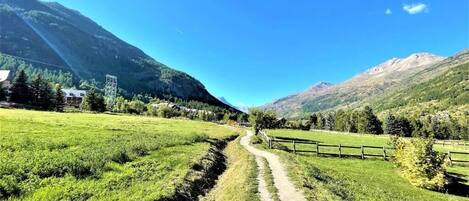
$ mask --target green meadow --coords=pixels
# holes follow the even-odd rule
[[[322,156],[318,157],[314,154],[296,154],[275,149],[270,151],[278,153],[288,168],[289,173],[298,186],[302,188],[308,200],[413,200],[469,200],[468,195],[453,195],[442,192],[435,192],[415,187],[400,176],[398,170],[392,162],[386,161],[379,157],[365,160],[354,158],[342,158],[326,156]],[[390,136],[382,135],[349,134],[334,132],[310,131],[304,131],[280,129],[278,130],[266,130],[269,136],[296,138],[306,139],[318,141],[325,144],[337,144],[358,146],[363,145],[382,146],[391,147],[388,143]],[[452,166],[448,168],[448,173],[457,174],[467,189],[469,177],[469,168],[464,166]],[[441,151],[454,150],[458,150],[458,148],[448,146],[442,147],[437,145],[435,149]],[[295,145],[299,149],[315,149],[315,145]],[[281,143],[280,149],[287,147],[292,149],[292,143]],[[337,152],[336,148],[321,148],[321,151]],[[354,150],[348,150],[350,154]]]
[[[156,200],[173,195],[177,187],[183,183],[191,167],[208,153],[210,145],[209,141],[224,138],[237,133],[233,129],[206,122],[182,120],[164,119],[149,117],[120,115],[77,113],[58,113],[20,110],[0,109],[0,199],[45,200]]]

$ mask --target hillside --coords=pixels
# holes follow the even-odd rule
[[[469,61],[469,54],[466,50],[452,57],[445,58],[428,53],[419,53],[413,54],[405,58],[393,58],[343,82],[316,93],[309,93],[309,95],[300,99],[297,95],[289,96],[271,104],[267,104],[264,108],[276,110],[280,115],[290,117],[301,116],[313,112],[326,110],[343,107],[358,107],[364,103],[368,103],[392,101],[388,99],[378,99],[395,91],[401,90],[403,94],[407,88],[423,82],[431,80],[448,70],[456,66]],[[288,102],[284,101],[286,98]]]
[[[94,80],[101,85],[106,74],[117,75],[119,87],[124,90],[125,95],[130,96],[139,93],[152,94],[158,96],[169,95],[175,97],[200,101],[215,105],[226,106],[204,89],[204,85],[189,75],[170,68],[147,55],[139,49],[118,38],[90,19],[82,15],[77,11],[69,9],[57,3],[45,2],[34,0],[0,0],[0,44],[1,60],[16,60],[6,65],[4,61],[1,68],[12,69],[18,68],[18,63],[25,63],[33,68],[55,72],[68,73],[72,76],[72,80],[75,86],[81,80]]]
[[[367,102],[377,111],[383,113],[387,111],[393,111],[399,113],[405,113],[411,115],[417,115],[420,113],[433,113],[437,111],[448,111],[452,114],[457,116],[464,117],[468,116],[469,106],[469,63],[464,63],[448,70],[441,75],[426,81],[410,86],[409,88],[397,90],[393,92],[375,98]]]

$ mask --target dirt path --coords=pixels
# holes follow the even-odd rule
[[[290,181],[284,168],[277,155],[264,151],[258,149],[250,145],[250,141],[252,136],[254,135],[252,131],[248,131],[247,135],[242,138],[240,142],[248,151],[257,157],[262,157],[266,159],[272,172],[272,175],[274,179],[275,186],[278,190],[278,194],[281,201],[306,201],[303,194],[298,190],[295,187]],[[261,194],[261,200],[263,197],[261,190],[264,191],[263,189],[258,189]],[[260,183],[259,188],[262,186]],[[264,183],[264,189],[265,187],[265,181]],[[270,194],[268,197],[270,198]]]
[[[258,168],[258,172],[257,179],[259,183],[258,185],[258,189],[260,196],[261,201],[273,201],[273,200],[269,191],[268,191],[266,182],[264,179],[264,163],[261,159],[260,156],[256,156],[256,161]]]

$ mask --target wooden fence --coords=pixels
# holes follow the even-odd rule
[[[394,148],[390,147],[380,146],[375,146],[365,145],[357,146],[337,144],[327,144],[312,140],[300,139],[296,138],[280,137],[271,137],[267,135],[264,131],[259,131],[260,135],[264,142],[268,144],[269,149],[275,148],[274,143],[284,144],[291,144],[292,149],[288,148],[287,149],[295,154],[298,153],[314,153],[318,156],[322,155],[337,156],[341,158],[344,157],[357,157],[363,159],[365,159],[370,156],[373,157],[379,157],[386,161],[392,155],[389,151],[394,151]],[[468,163],[469,165],[469,160],[458,159],[453,156],[464,155],[468,155],[469,157],[469,152],[450,151],[447,153],[450,165],[454,163]],[[350,154],[344,153],[343,149],[354,149],[359,150],[358,154]],[[308,145],[309,149],[304,149],[298,148],[298,145]],[[321,150],[321,147],[328,148],[328,151]],[[370,150],[374,150],[373,153],[366,152]],[[333,151],[331,153],[331,147]]]
[[[274,143],[291,143],[293,148],[288,150],[294,153],[316,153],[317,156],[324,155],[337,156],[341,158],[344,157],[357,157],[365,160],[368,156],[375,157],[380,157],[386,160],[392,155],[388,153],[388,150],[394,150],[394,148],[382,146],[375,146],[365,145],[357,146],[337,144],[329,144],[321,143],[317,141],[301,139],[294,138],[278,137],[272,137],[268,136],[264,131],[260,131],[260,135],[263,140],[268,144],[269,149],[274,148]],[[345,153],[343,149],[354,149],[359,150],[359,154],[355,154]],[[309,145],[310,149],[304,149],[298,148],[298,145]],[[372,151],[374,153],[366,152],[370,150],[380,150],[378,151]],[[328,148],[328,152],[320,148]],[[379,152],[381,154],[376,154]]]
[[[469,152],[464,152],[452,151],[448,151],[447,155],[449,160],[450,165],[452,165],[454,163],[465,163],[469,164],[469,160],[456,159],[452,156],[459,155],[465,155],[469,156]]]
[[[462,149],[467,150],[469,150],[469,143],[468,141],[454,140],[436,140],[435,143],[436,145],[440,145],[444,147],[445,146],[449,146],[462,147]]]

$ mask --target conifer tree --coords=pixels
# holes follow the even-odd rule
[[[56,86],[55,97],[55,110],[58,112],[63,112],[64,110],[65,105],[65,101],[64,92],[62,90],[62,86],[61,84],[57,84]]]
[[[92,89],[88,91],[81,105],[81,107],[84,111],[85,110],[100,112],[104,112],[105,110],[105,105],[103,96],[99,94],[94,90],[96,89]]]
[[[381,124],[381,122],[373,112],[371,108],[372,107],[366,106],[365,107],[361,114],[359,121],[358,127],[359,132],[363,133],[378,134],[382,134],[383,132]]]
[[[30,89],[31,91],[32,105],[38,108],[39,109],[45,110],[49,110],[52,108],[53,104],[53,99],[52,90],[49,83],[44,79],[43,79],[41,75],[38,75],[32,80]]]
[[[0,81],[0,101],[5,101],[6,99],[6,95],[7,95],[6,91],[3,87],[3,85]]]
[[[20,70],[14,80],[11,88],[10,101],[13,102],[23,104],[28,104],[30,100],[30,89],[28,83],[28,78],[24,70]]]

